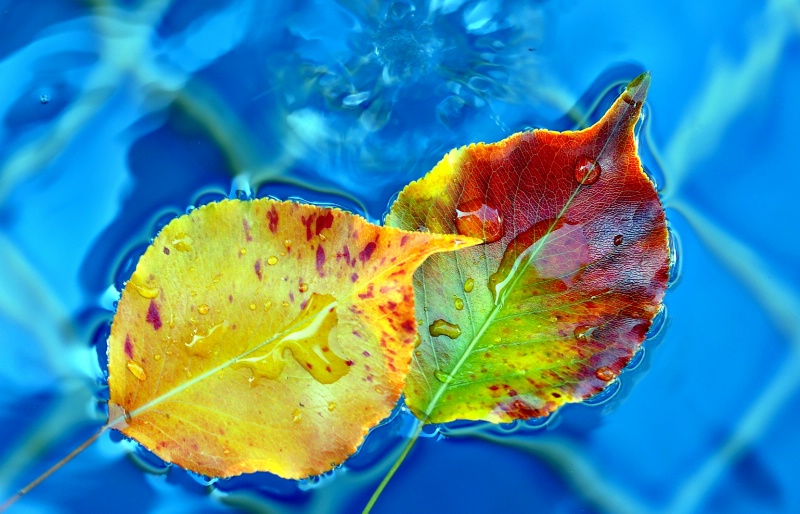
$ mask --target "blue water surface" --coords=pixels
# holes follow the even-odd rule
[[[723,513],[800,513],[800,416],[800,253],[795,184],[800,112],[800,3],[794,0],[712,2],[693,0],[661,2],[562,0],[297,1],[229,0],[0,0],[0,421],[0,497],[7,498],[85,440],[105,422],[105,341],[119,291],[152,237],[171,219],[194,206],[227,197],[278,197],[341,206],[379,223],[394,193],[429,170],[448,149],[533,128],[576,129],[595,122],[626,82],[647,69],[653,77],[639,138],[643,163],[658,184],[678,250],[661,331],[652,333],[637,361],[609,391],[585,404],[568,406],[548,420],[503,426],[460,424],[428,430],[385,491],[374,512]],[[239,512],[348,513],[361,510],[413,430],[412,416],[402,408],[371,434],[358,454],[330,474],[295,483],[262,473],[213,482],[164,463],[133,442],[108,433],[15,505],[11,512]]]

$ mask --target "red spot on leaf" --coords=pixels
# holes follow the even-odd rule
[[[371,355],[369,351],[365,350],[361,353],[366,357],[370,357]]]
[[[326,259],[326,255],[322,245],[317,247],[316,254],[316,268],[319,276],[324,278],[325,274],[323,269]]]
[[[406,320],[401,324],[401,328],[407,332],[412,333],[416,332],[416,326],[413,320]]]
[[[278,227],[279,215],[273,204],[270,211],[267,212],[268,226],[269,229],[274,235],[277,231]]]
[[[128,335],[127,333],[124,345],[124,349],[125,353],[129,359],[133,359],[133,345],[131,341],[129,333]]]
[[[348,366],[352,366],[354,365],[354,361],[350,360],[346,360],[345,363]]]
[[[350,278],[352,282],[356,282],[358,280],[359,276],[357,273],[353,273]]]
[[[243,225],[245,233],[246,239],[246,241],[252,241],[252,237],[250,233],[250,225],[247,219],[243,219]]]
[[[401,247],[405,245],[407,242],[409,238],[409,236],[408,235],[404,235],[401,239],[400,244]]]
[[[331,228],[333,221],[334,217],[332,212],[327,212],[317,218],[316,223],[315,231],[316,235],[320,235],[321,231],[327,228]]]
[[[493,391],[495,391],[499,390],[499,386],[496,384],[489,386],[489,389]]]
[[[307,218],[303,216],[301,217],[301,221],[306,228],[306,232],[307,240],[311,240],[313,236],[312,228],[315,218],[315,214],[310,214]]]
[[[155,300],[151,300],[146,317],[146,321],[151,324],[155,330],[161,329],[162,323],[158,307]]]
[[[260,282],[262,279],[263,274],[262,269],[261,261],[260,259],[255,261],[254,266],[254,270]]]
[[[362,263],[362,264],[369,260],[377,246],[375,242],[369,242],[365,247],[359,254],[359,259]]]
[[[373,291],[374,287],[372,283],[370,283],[367,288],[366,292],[364,293],[359,293],[358,296],[359,298],[364,299],[372,298],[375,296],[374,295]]]
[[[165,247],[163,249],[163,253],[167,255],[171,254],[170,253],[170,252],[169,248]]]
[[[343,257],[345,261],[348,265],[354,266],[357,259],[353,258],[351,260],[351,256],[348,245],[345,245],[342,250],[342,252],[337,254],[337,261]]]

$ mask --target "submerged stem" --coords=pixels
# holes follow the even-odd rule
[[[374,506],[383,491],[397,470],[403,462],[418,439],[424,427],[425,423],[418,420],[416,422],[416,427],[410,439],[401,453],[387,473],[371,497],[368,503],[362,512],[362,514],[368,514]]]
[[[26,494],[70,461],[89,446],[101,436],[110,426],[108,424],[103,426],[84,442],[65,457],[52,466],[47,470],[0,505],[0,512],[4,512]]]

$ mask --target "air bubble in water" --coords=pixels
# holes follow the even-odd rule
[[[446,98],[439,103],[436,108],[436,114],[439,121],[448,128],[453,128],[462,120],[464,115],[463,108],[465,104],[464,100],[457,96],[451,95]]]

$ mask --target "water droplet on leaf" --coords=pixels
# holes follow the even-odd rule
[[[491,243],[497,241],[502,238],[504,231],[503,223],[499,210],[483,202],[482,200],[476,199],[460,204],[456,210],[456,227],[459,234],[482,239],[486,242]]]
[[[496,272],[490,275],[487,285],[492,293],[496,306],[503,302],[505,291],[531,268],[531,262],[545,247],[548,241],[553,241],[557,244],[569,241],[571,246],[582,244],[581,248],[568,247],[569,252],[585,251],[588,255],[588,242],[582,232],[573,225],[567,224],[561,219],[540,220],[524,231],[518,234],[508,245],[505,250],[501,261]],[[565,273],[555,267],[556,261],[549,261],[550,268],[537,269],[537,262],[532,263],[534,270],[538,273],[545,273],[551,277],[555,278]]]
[[[463,287],[464,291],[468,293],[472,291],[474,287],[474,279],[472,278],[468,278],[465,282]]]
[[[276,265],[278,262],[278,258],[275,256],[271,256],[267,259],[267,263],[270,265]]]
[[[600,165],[592,159],[586,157],[582,157],[578,161],[575,166],[574,174],[576,181],[584,185],[591,185],[597,182],[600,177],[601,171]]]
[[[189,252],[192,247],[192,238],[184,233],[179,233],[175,239],[172,242],[173,247],[177,250],[181,252]]]
[[[461,330],[457,324],[453,324],[441,319],[436,319],[429,327],[429,332],[431,336],[436,337],[443,335],[449,337],[450,339],[454,339],[460,336]]]
[[[337,405],[336,402],[330,401],[328,404],[328,411],[333,412],[336,408]]]
[[[307,283],[301,283],[298,288],[300,290],[298,291],[302,293],[307,292],[309,287]]]
[[[279,379],[288,361],[293,360],[318,382],[324,384],[334,383],[349,372],[350,368],[348,362],[329,347],[329,335],[338,322],[336,307],[337,303],[331,295],[321,295],[314,293],[296,318],[286,325],[294,327],[292,331],[276,341],[265,345],[261,351],[252,353],[234,363],[233,367],[247,367],[256,375],[272,380]]]
[[[242,255],[246,255],[247,251],[246,248],[241,248],[240,250],[240,254]]]
[[[142,381],[146,380],[146,374],[142,367],[138,364],[133,361],[127,361],[127,367],[132,374],[139,380]]]
[[[130,281],[131,285],[135,288],[139,295],[147,299],[153,299],[158,297],[160,292],[158,288],[150,288],[138,282],[135,274]]]
[[[457,310],[462,310],[464,306],[464,302],[461,298],[457,297],[454,297],[454,305]]]
[[[595,371],[596,376],[599,380],[606,381],[610,381],[616,377],[613,372],[610,368],[606,367],[602,367]]]
[[[437,369],[434,373],[434,377],[439,381],[443,383],[445,383],[448,379],[449,375],[445,372],[441,370]]]
[[[592,327],[582,326],[576,326],[573,332],[574,337],[580,341],[585,340],[592,330]]]
[[[295,423],[299,423],[302,419],[302,414],[300,410],[296,408],[293,412],[292,416],[294,424]]]
[[[200,304],[202,305],[198,306],[198,311],[201,315],[205,315],[208,314],[209,310],[209,306],[206,304]]]

